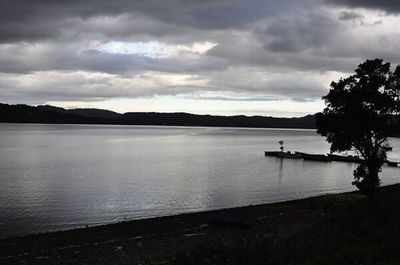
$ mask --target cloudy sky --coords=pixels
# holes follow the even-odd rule
[[[400,63],[400,0],[282,0],[278,1],[260,0],[74,0],[65,1],[56,0],[0,0],[0,101],[5,103],[50,104],[65,107],[92,107],[109,109],[121,112],[134,111],[183,112],[230,115],[235,114],[285,116],[300,116],[319,111],[324,107],[321,97],[326,94],[331,81],[349,75],[364,59],[380,57],[395,64]]]

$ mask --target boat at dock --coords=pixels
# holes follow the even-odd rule
[[[305,160],[316,161],[330,162],[331,161],[329,157],[324,154],[310,154],[296,151],[296,152],[294,153],[298,155]]]
[[[280,151],[264,151],[265,156],[271,156],[278,157],[279,153],[283,153]]]
[[[302,158],[298,155],[289,151],[285,152],[279,151],[265,151],[265,156],[272,156],[280,158],[289,158],[296,159],[300,159]]]
[[[388,161],[387,159],[386,164],[390,167],[398,167],[399,163],[398,162]]]
[[[278,151],[264,151],[265,156],[270,156],[280,158],[302,159],[311,161],[332,162],[330,161],[341,162],[356,163],[360,164],[366,161],[358,156],[351,155],[343,156],[345,155],[327,154],[328,155],[322,154],[311,154],[297,151],[293,152],[287,151],[288,152]],[[390,167],[399,167],[400,163],[387,160],[386,165]]]
[[[348,155],[346,156],[331,154],[327,154],[331,161],[344,162],[356,163],[360,163],[364,162],[364,160],[357,156]]]
[[[297,151],[293,153],[289,151],[285,152],[279,151],[264,151],[265,156],[271,156],[279,158],[284,158],[301,159],[317,161],[321,161],[328,162],[330,161],[329,157],[323,154],[310,154],[301,152],[297,152]]]
[[[285,152],[280,152],[278,155],[279,158],[286,158],[299,159],[302,158],[298,155],[294,153],[292,153],[289,151]]]

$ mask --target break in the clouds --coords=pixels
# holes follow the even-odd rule
[[[186,111],[195,113],[300,115],[320,111],[323,105],[321,98],[326,93],[331,81],[347,75],[364,59],[379,57],[396,64],[400,62],[399,46],[400,36],[398,32],[400,5],[397,1],[339,0],[303,0],[264,1],[226,0],[216,1],[184,0],[144,1],[118,0],[114,1],[102,0],[59,1],[53,0],[28,1],[20,0],[3,0],[0,5],[0,96],[2,102],[38,104],[52,103],[64,106],[103,107],[119,111]]]

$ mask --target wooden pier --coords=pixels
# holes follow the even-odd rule
[[[285,152],[281,151],[266,151],[264,152],[265,156],[270,156],[280,158],[302,159],[305,160],[325,162],[329,162],[333,161],[338,162],[343,162],[362,164],[365,160],[357,156],[347,155],[347,156],[331,154],[313,154],[295,151],[294,153],[289,151]],[[389,167],[398,167],[400,163],[387,160],[386,163]]]

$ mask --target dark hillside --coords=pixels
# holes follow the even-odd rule
[[[26,105],[16,105],[0,104],[0,122],[19,123],[51,123],[94,124],[114,124],[137,125],[159,125],[182,126],[210,126],[233,127],[250,127],[273,128],[306,128],[311,129],[315,128],[315,115],[308,115],[304,117],[296,118],[279,118],[259,116],[228,116],[200,115],[185,113],[164,113],[142,112],[134,112],[122,114],[106,110],[96,109],[66,109],[47,105],[34,107]]]

